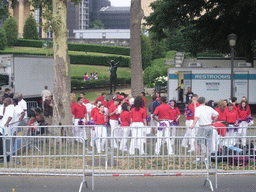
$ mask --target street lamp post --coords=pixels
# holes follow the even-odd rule
[[[234,68],[234,48],[236,44],[237,36],[234,34],[230,34],[228,37],[230,48],[231,46],[231,100],[234,96],[234,91],[233,84]]]

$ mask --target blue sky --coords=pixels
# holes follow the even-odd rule
[[[130,6],[131,0],[110,0],[112,6]]]

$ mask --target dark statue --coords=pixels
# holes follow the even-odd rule
[[[117,69],[118,66],[121,61],[121,56],[119,56],[119,60],[120,61],[116,62],[113,60],[112,59],[109,63],[107,60],[105,56],[106,55],[102,56],[106,59],[106,61],[110,68],[110,94],[112,94],[112,85],[114,89],[114,93],[116,91],[117,75],[116,73]]]

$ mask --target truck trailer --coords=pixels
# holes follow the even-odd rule
[[[188,87],[191,87],[193,93],[198,95],[200,97],[202,96],[206,98],[206,101],[212,100],[216,103],[222,99],[226,99],[230,100],[231,94],[231,68],[225,68],[197,67],[193,68],[187,67],[183,67],[179,68],[168,68],[168,96],[169,100],[173,99],[175,100],[179,100],[179,95],[177,87],[183,88],[183,99],[185,102],[185,93]],[[238,100],[239,103],[244,95],[249,102],[250,105],[256,105],[256,68],[240,68],[236,66],[234,69],[233,82],[233,91],[234,95]]]
[[[33,101],[40,99],[42,90],[44,90],[44,86],[47,85],[49,90],[53,91],[54,73],[54,59],[44,56],[39,56],[17,55],[0,55],[0,95],[3,95],[6,88],[9,88],[14,95],[19,94],[17,93],[22,93],[24,99]]]

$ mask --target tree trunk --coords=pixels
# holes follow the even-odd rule
[[[53,0],[53,18],[59,22],[57,29],[52,29],[54,30],[53,37],[54,59],[54,81],[53,100],[54,104],[53,109],[53,124],[56,125],[62,124],[63,125],[72,125],[70,101],[71,84],[70,79],[70,66],[68,53],[67,34],[67,0]]]
[[[131,32],[130,39],[130,43],[131,71],[131,86],[132,96],[134,97],[138,96],[140,92],[144,91],[143,77],[142,74],[142,68],[141,47],[141,41],[140,37],[141,25],[141,21],[144,15],[144,13],[142,9],[141,8],[141,0],[132,0],[131,3],[131,7],[130,28]]]

